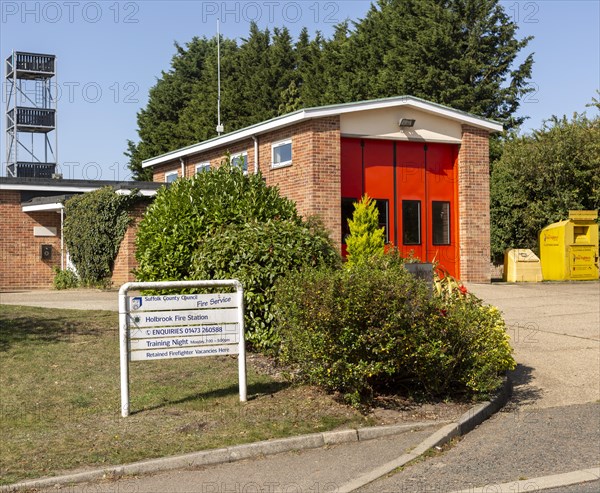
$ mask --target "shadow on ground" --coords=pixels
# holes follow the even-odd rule
[[[106,335],[109,331],[118,334],[118,326],[115,326],[116,317],[108,311],[106,316],[96,316],[90,319],[85,318],[86,312],[81,311],[79,315],[58,317],[45,313],[37,313],[39,309],[28,307],[20,307],[27,311],[27,315],[16,315],[2,310],[0,317],[0,352],[8,351],[13,345],[22,343],[35,344],[43,344],[63,342],[73,342],[76,337]]]
[[[533,368],[519,363],[515,369],[508,374],[513,383],[513,390],[511,399],[505,407],[504,411],[509,412],[519,407],[534,405],[544,392],[543,389],[531,385],[531,383],[534,379],[533,374]]]
[[[231,385],[227,387],[216,389],[206,392],[195,393],[187,396],[180,399],[161,402],[160,404],[144,407],[131,412],[131,415],[159,409],[166,407],[198,400],[201,401],[209,399],[216,399],[239,394],[239,389],[238,385]],[[260,382],[249,384],[247,389],[249,402],[261,396],[275,394],[289,387],[292,383],[277,381],[271,382]]]

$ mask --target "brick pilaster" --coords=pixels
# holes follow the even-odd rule
[[[462,142],[459,154],[458,181],[460,265],[461,279],[465,281],[486,283],[491,281],[490,268],[490,205],[489,182],[489,135],[487,131],[463,124],[462,131]]]
[[[129,224],[119,248],[113,267],[113,270],[111,279],[114,286],[117,287],[129,281],[133,281],[135,277],[131,271],[138,266],[137,262],[135,258],[135,242],[138,226],[148,205],[148,201],[144,200],[135,204],[129,213],[133,221]]]

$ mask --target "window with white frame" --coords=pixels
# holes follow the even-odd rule
[[[292,164],[292,140],[286,140],[278,142],[272,144],[272,168],[276,168],[281,167],[288,166]]]
[[[195,168],[195,172],[196,174],[206,172],[210,170],[210,162],[204,162],[196,164]]]
[[[242,152],[240,153],[234,154],[231,156],[231,160],[232,166],[239,167],[241,167],[245,175],[248,171],[248,157],[247,152]]]
[[[171,171],[165,173],[165,182],[167,183],[171,183],[177,180],[178,176],[178,171]]]

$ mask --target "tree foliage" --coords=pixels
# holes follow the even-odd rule
[[[524,136],[511,135],[506,142],[500,159],[492,164],[491,187],[491,215],[492,253],[496,261],[501,261],[505,248],[529,248],[538,252],[538,233],[546,225],[568,218],[569,209],[600,209],[600,116],[590,118],[583,114],[574,114],[572,119],[553,117],[544,123],[542,128]]]
[[[131,206],[138,198],[136,194],[124,195],[118,195],[110,186],[98,190],[75,196],[66,201],[65,206],[64,238],[72,261],[77,269],[77,273],[82,283],[88,285],[104,284],[110,278],[115,260],[122,240],[131,219],[128,212]]]
[[[517,39],[517,25],[511,20],[498,0],[378,0],[362,19],[337,25],[331,38],[327,39],[317,32],[313,39],[304,28],[295,42],[286,28],[260,29],[254,22],[250,26],[248,36],[240,41],[221,38],[222,119],[228,132],[301,108],[402,95],[411,95],[504,122],[509,128],[521,122],[513,117],[521,98],[531,90],[528,86],[533,60],[530,54],[518,65],[516,60],[531,38]],[[149,172],[140,168],[143,160],[171,150],[216,136],[217,80],[217,39],[197,36],[183,46],[177,44],[170,69],[162,74],[150,92],[148,104],[138,114],[138,142],[129,141],[127,153],[134,178],[149,178]]]
[[[383,254],[385,246],[384,229],[379,227],[379,215],[376,202],[365,194],[360,201],[354,204],[354,209],[353,218],[348,220],[350,234],[346,239],[348,265],[356,264],[369,259],[375,256]]]

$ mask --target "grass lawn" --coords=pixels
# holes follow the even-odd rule
[[[311,387],[291,386],[279,379],[263,374],[248,366],[248,403],[239,403],[237,377],[237,360],[233,357],[191,358],[136,362],[130,364],[130,407],[133,413],[127,418],[120,418],[118,319],[115,312],[62,310],[0,305],[0,484],[12,483],[23,479],[54,475],[68,470],[122,463],[292,435],[373,424],[372,418],[367,418]]]

